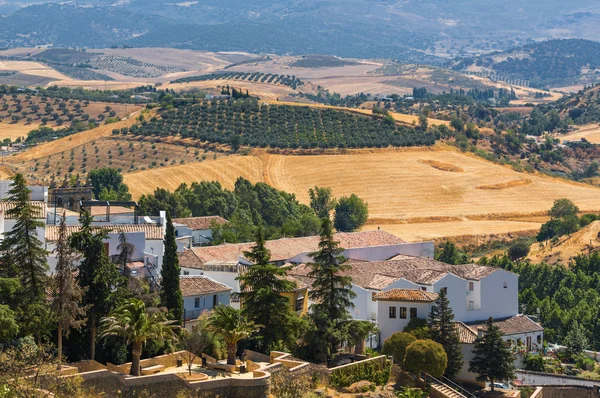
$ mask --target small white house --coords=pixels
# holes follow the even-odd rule
[[[411,320],[417,318],[426,319],[431,311],[432,304],[437,299],[438,294],[415,289],[393,289],[376,294],[374,298],[377,302],[377,316],[380,333],[380,342],[382,343],[393,334],[397,332],[402,332]]]
[[[184,276],[180,278],[180,288],[182,293],[184,306],[184,322],[196,320],[203,312],[209,311],[221,304],[226,306],[230,305],[231,287],[225,285],[205,276],[195,275],[197,276]]]
[[[543,347],[543,327],[525,315],[520,314],[510,317],[493,320],[494,325],[498,327],[503,335],[503,339],[510,345],[515,355],[515,367],[522,368],[522,361],[525,354],[531,352],[540,352]],[[473,350],[475,342],[478,336],[482,336],[486,328],[486,321],[482,321],[470,322],[466,323],[460,322],[455,323],[459,336],[461,344],[461,350],[463,354],[463,366],[457,377],[459,381],[472,384],[482,384],[476,381],[476,375],[468,371],[469,362],[474,356]]]
[[[212,239],[212,229],[214,225],[221,225],[227,223],[227,220],[218,216],[209,216],[205,217],[200,217],[178,218],[173,219],[173,223],[175,230],[176,237],[180,238],[191,237],[191,245],[205,245],[210,243]]]

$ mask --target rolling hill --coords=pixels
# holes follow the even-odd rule
[[[594,41],[574,39],[567,40],[552,40],[529,44],[503,52],[496,52],[479,57],[458,59],[448,65],[452,69],[479,73],[485,75],[493,75],[508,79],[519,79],[528,81],[530,86],[542,88],[585,85],[600,81],[600,43]]]

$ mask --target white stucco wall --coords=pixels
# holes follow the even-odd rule
[[[183,297],[185,316],[183,317],[187,320],[188,319],[196,319],[202,312],[212,310],[213,308],[213,293],[208,295],[203,295],[189,296]],[[229,292],[225,293],[221,293],[217,294],[217,305],[221,304],[226,306],[230,305],[230,293]],[[198,307],[195,306],[195,300],[197,296],[200,300],[199,301],[200,306]]]
[[[394,333],[403,331],[410,321],[410,308],[417,308],[417,318],[427,319],[431,309],[431,303],[428,303],[409,301],[404,302],[400,301],[378,301],[378,307],[377,316],[380,333],[380,342],[382,343]],[[396,307],[396,318],[389,318],[389,307]],[[406,308],[406,319],[400,319],[400,307]]]
[[[144,253],[151,255],[155,255],[157,259],[158,263],[157,264],[159,275],[162,269],[162,265],[164,253],[164,242],[161,238],[160,240],[146,240],[144,247]]]
[[[518,303],[518,275],[501,269],[499,269],[481,280],[481,310],[478,318],[471,320],[482,320],[491,317],[496,319],[501,318],[505,318],[519,314]],[[504,282],[508,284],[504,289]]]
[[[370,308],[369,302],[372,301],[372,293],[352,283],[352,290],[357,296],[352,300],[354,304],[354,308],[349,310],[350,314],[354,319],[359,320],[370,320],[372,315],[372,310],[370,313],[369,306]]]
[[[240,293],[240,288],[239,281],[235,280],[239,276],[237,272],[206,271],[202,271],[204,275],[213,279],[216,281],[228,286],[232,288],[232,293]],[[190,275],[194,275],[191,272]]]
[[[433,284],[433,288],[434,292],[439,293],[442,288],[447,288],[447,296],[455,316],[455,320],[460,321],[478,320],[477,316],[471,313],[478,311],[467,311],[466,298],[468,291],[468,281],[452,274],[448,274]]]

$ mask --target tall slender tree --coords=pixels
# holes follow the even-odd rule
[[[253,263],[248,269],[246,273],[238,277],[241,287],[240,297],[243,307],[243,312],[246,317],[261,326],[256,336],[260,336],[256,341],[256,348],[261,351],[267,353],[276,348],[278,343],[284,340],[291,335],[290,328],[290,319],[293,315],[289,299],[280,294],[293,291],[296,284],[285,279],[286,271],[285,267],[279,267],[270,263],[270,252],[265,246],[264,232],[260,226],[256,231],[256,242],[250,251],[244,252],[245,257]]]
[[[45,284],[47,279],[46,273],[49,269],[47,261],[47,252],[43,247],[43,243],[39,238],[37,228],[44,228],[44,223],[37,220],[44,217],[40,214],[40,208],[33,204],[30,199],[31,191],[27,186],[23,174],[16,174],[12,179],[12,183],[7,200],[12,206],[6,211],[9,217],[16,219],[15,227],[4,234],[4,240],[0,247],[2,253],[1,274],[5,277],[16,277],[20,279],[27,302],[34,302],[43,300]]]
[[[52,278],[52,302],[51,307],[58,325],[58,335],[57,346],[58,356],[57,361],[59,370],[62,363],[62,344],[63,336],[68,337],[71,329],[78,329],[86,323],[85,314],[86,308],[81,305],[83,297],[83,291],[80,286],[76,283],[74,275],[76,268],[75,262],[77,258],[76,254],[68,244],[67,230],[65,220],[66,216],[64,214],[59,227],[59,234],[56,251],[57,259],[56,271]]]
[[[486,323],[486,329],[482,335],[476,339],[473,351],[474,355],[469,364],[469,371],[477,374],[477,381],[489,381],[492,393],[494,392],[494,382],[498,380],[513,380],[515,371],[513,354],[502,338],[502,334],[498,326],[494,325],[492,317]]]
[[[79,285],[84,291],[82,304],[88,308],[86,328],[90,338],[89,351],[89,359],[95,359],[98,324],[101,318],[109,314],[125,296],[124,281],[117,268],[109,259],[104,246],[104,241],[107,237],[107,231],[103,229],[95,229],[92,225],[93,219],[89,212],[85,211],[80,214],[79,221],[81,225],[81,229],[70,236],[69,241],[70,246],[82,254],[77,281]]]
[[[322,228],[319,245],[319,251],[309,254],[313,259],[308,276],[314,279],[310,296],[315,303],[312,307],[313,319],[318,321],[315,338],[326,340],[328,347],[325,360],[331,358],[339,344],[347,338],[344,334],[350,316],[349,309],[354,307],[352,300],[356,295],[351,289],[352,278],[342,274],[352,268],[346,263],[346,259],[342,254],[344,249],[339,246],[339,242],[334,240],[332,223],[329,218],[322,218]]]
[[[118,253],[115,260],[121,269],[125,276],[129,276],[127,264],[131,262],[132,257],[135,251],[135,247],[132,243],[128,242],[126,234],[122,231],[119,235],[119,244],[117,247]]]
[[[333,197],[331,188],[326,188],[314,186],[316,187],[309,189],[310,206],[314,211],[317,217],[321,218],[330,217],[332,211],[335,207],[336,203],[336,199]]]
[[[443,346],[448,358],[448,363],[444,373],[447,378],[454,379],[462,368],[463,362],[463,357],[461,349],[459,335],[454,323],[454,315],[447,297],[446,291],[442,289],[439,294],[430,312],[428,325],[430,329],[430,338]]]
[[[167,219],[165,239],[165,253],[163,259],[161,274],[162,279],[161,302],[169,311],[169,318],[181,324],[183,320],[183,299],[180,287],[180,270],[174,226],[169,212],[167,212]]]

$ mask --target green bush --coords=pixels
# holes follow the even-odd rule
[[[399,364],[404,364],[404,360],[407,347],[418,339],[411,333],[397,332],[392,335],[387,339],[385,341],[383,347],[383,352],[385,355],[392,356],[395,362]]]
[[[347,366],[334,370],[332,374],[331,373],[330,383],[333,387],[338,388],[347,387],[359,381],[365,380],[373,383],[376,385],[386,385],[389,379],[391,370],[391,362],[383,358],[375,360],[369,360],[355,363],[351,366]]]
[[[408,371],[416,373],[419,372],[425,372],[430,374],[435,377],[441,377],[445,371],[448,361],[446,353],[442,345],[432,340],[417,340],[407,347],[405,358],[405,365]]]
[[[531,354],[527,354],[524,359],[524,361],[525,369],[529,371],[534,371],[543,372],[545,368],[545,363],[543,358],[541,355]]]

